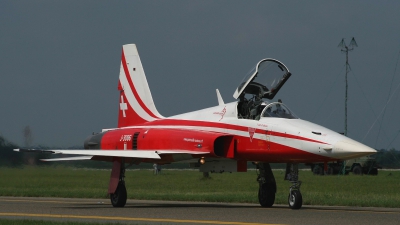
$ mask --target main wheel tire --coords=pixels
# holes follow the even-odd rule
[[[268,185],[269,184],[262,184],[259,189],[258,196],[259,202],[262,207],[272,207],[273,203],[274,205],[275,197],[275,188],[272,184]]]
[[[300,209],[302,206],[302,196],[299,190],[294,190],[289,193],[288,200],[289,207],[292,209]]]
[[[363,175],[363,172],[361,166],[357,165],[355,166],[354,166],[352,171],[354,175]]]
[[[111,202],[114,208],[115,207],[124,207],[126,203],[127,199],[127,193],[126,188],[124,183],[120,182],[118,185],[117,189],[116,189],[115,193],[111,194],[110,197]]]

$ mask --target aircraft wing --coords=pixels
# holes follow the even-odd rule
[[[200,151],[176,150],[120,150],[122,149],[116,150],[88,150],[84,149],[70,150],[51,150],[29,149],[14,149],[14,151],[19,152],[26,152],[45,153],[56,154],[77,155],[81,155],[76,157],[69,157],[46,159],[40,159],[43,161],[57,161],[80,160],[89,160],[93,158],[91,157],[97,156],[116,157],[131,158],[154,159],[161,159],[160,155],[163,154],[207,154],[211,152]]]

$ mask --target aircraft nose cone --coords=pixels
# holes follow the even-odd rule
[[[348,159],[357,158],[368,155],[375,154],[377,151],[365,145],[353,140],[348,138],[348,139],[343,140],[339,141],[335,144],[333,149],[335,154],[337,158],[342,159]]]

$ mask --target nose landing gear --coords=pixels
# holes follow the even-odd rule
[[[291,164],[289,162],[286,166],[285,180],[287,180],[292,183],[289,193],[288,200],[289,207],[292,209],[300,209],[302,206],[302,195],[300,191],[301,181],[298,180],[298,164]]]

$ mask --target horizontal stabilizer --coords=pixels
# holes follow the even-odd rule
[[[13,149],[13,151],[18,152],[27,152],[42,153],[52,153],[50,154],[56,153],[51,150],[47,150],[35,149]]]
[[[39,160],[47,162],[52,161],[66,161],[83,160],[89,160],[94,156],[79,156],[75,157],[69,157],[59,158],[45,159],[41,159]]]

